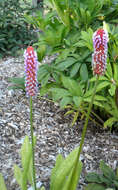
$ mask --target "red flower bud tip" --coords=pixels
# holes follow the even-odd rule
[[[30,46],[26,49],[28,50],[25,50],[24,55],[25,61],[24,59],[25,65],[25,82],[26,92],[28,96],[35,96],[37,92],[37,72],[38,64],[37,55],[32,46]]]
[[[104,75],[106,69],[107,61],[107,54],[108,46],[107,48],[108,38],[108,34],[106,30],[102,29],[98,29],[93,35],[93,42],[94,52],[92,56],[92,64],[93,74],[98,75]]]

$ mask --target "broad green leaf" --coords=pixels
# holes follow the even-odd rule
[[[111,64],[109,62],[107,65],[107,69],[106,74],[110,80],[112,77],[113,77]]]
[[[41,73],[41,71],[39,75],[39,72],[37,77],[38,81],[44,80],[42,79],[46,77],[45,76],[49,73],[47,72],[49,71],[45,70]]]
[[[23,179],[24,181],[27,180],[28,177],[31,183],[31,180],[30,180],[32,176],[30,176],[30,173],[28,174],[30,168],[32,157],[31,143],[29,142],[29,138],[30,137],[26,136],[22,146],[21,149],[21,158],[23,170]],[[34,136],[34,146],[36,143],[36,139]]]
[[[58,63],[57,68],[58,69],[62,71],[63,71],[74,64],[76,61],[76,59],[71,57],[68,57],[66,60],[60,63]]]
[[[61,88],[52,88],[49,90],[53,93],[52,94],[54,101],[56,101],[64,97],[70,96],[71,95],[69,91],[65,89]]]
[[[60,76],[55,72],[53,72],[52,75],[56,82],[57,83],[61,82],[60,81]]]
[[[115,178],[115,174],[113,170],[107,165],[103,162],[105,161],[101,161],[100,164],[100,168],[104,175],[104,176],[110,180],[114,180]]]
[[[85,81],[88,80],[88,72],[86,64],[82,64],[80,70],[80,72],[81,80]]]
[[[51,172],[51,177],[50,188],[52,188],[52,185],[55,179],[57,172],[58,171],[61,164],[63,163],[64,159],[61,154],[59,154],[56,159],[56,163],[54,167]]]
[[[72,170],[72,169],[74,165],[76,160],[76,156],[78,151],[78,148],[74,149],[60,165],[56,171],[55,176],[55,178],[53,178],[50,188],[50,190],[60,190],[63,186],[64,185],[66,180],[67,180],[67,178]]]
[[[86,178],[87,182],[90,182],[101,183],[99,176],[99,174],[92,172],[88,174],[87,174]]]
[[[1,173],[0,174],[0,190],[7,190],[3,177]]]
[[[98,101],[96,101],[95,98],[93,104],[99,106],[100,107],[104,107],[104,105]],[[84,98],[85,103],[86,102],[89,102],[90,104],[91,100],[91,97],[86,97],[88,98]]]
[[[31,154],[31,145],[29,139],[29,138],[30,137],[26,136],[23,143],[21,148],[21,152],[22,166],[25,171],[26,166],[27,168],[27,163],[29,159],[29,157]]]
[[[92,96],[92,94],[94,90],[93,88],[91,89],[85,92],[87,93],[84,94],[84,98],[86,98]]]
[[[40,88],[40,96],[42,96],[48,93],[51,88],[58,88],[58,87],[57,83],[53,82],[51,82],[49,83],[44,86]]]
[[[103,186],[98,184],[92,183],[88,185],[85,187],[85,190],[105,190],[107,189]]]
[[[73,170],[71,171],[66,181],[65,182],[64,187],[63,185],[62,190],[76,190],[77,186],[79,182],[80,176],[82,171],[82,167],[83,165],[81,161],[79,161],[76,167],[74,174],[74,178],[73,179],[75,180],[72,180]]]
[[[77,73],[78,72],[81,65],[82,64],[78,62],[74,64],[70,72],[70,77],[74,77]]]
[[[74,95],[73,100],[77,108],[78,106],[78,109],[81,104],[83,100],[83,98],[81,97],[75,96]]]
[[[104,76],[100,76],[99,78],[99,82],[100,81],[104,80],[102,81],[108,81],[108,78]],[[90,81],[91,82],[95,82],[96,80],[96,76],[95,76],[91,78]]]
[[[103,81],[105,82],[100,82],[102,83],[98,84],[96,92],[98,92],[105,88],[106,87],[110,85],[110,82],[108,81]]]
[[[106,101],[108,100],[104,97],[99,95],[95,95],[95,100],[98,101]]]
[[[111,96],[114,96],[115,94],[116,86],[112,84],[110,89],[108,90]]]
[[[68,104],[71,104],[72,102],[72,98],[70,97],[63,97],[61,101],[60,102],[60,107],[63,108]]]
[[[22,182],[23,178],[21,177],[23,177],[23,173],[22,173],[20,168],[16,165],[14,165],[14,175],[17,182],[20,186],[21,188],[22,186]]]
[[[69,78],[70,77],[64,77],[66,76],[62,75],[61,79],[64,86],[64,87],[68,89],[70,93],[74,96],[82,96],[83,92],[82,94],[82,90],[80,84],[78,83],[74,80]]]
[[[42,86],[45,86],[47,84],[50,77],[50,73],[48,73],[43,79],[41,82]]]
[[[117,121],[118,120],[114,117],[109,118],[107,121],[104,122],[104,128],[109,127],[107,126],[111,127],[113,124],[113,123]]]

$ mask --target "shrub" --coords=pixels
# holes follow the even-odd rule
[[[35,36],[32,31],[33,27],[26,23],[24,19],[24,14],[31,12],[31,8],[27,3],[25,7],[22,6],[19,0],[8,0],[10,1],[5,0],[1,0],[0,3],[0,57],[10,54],[15,55],[17,50],[23,48],[30,43],[31,43],[32,40],[34,40],[34,35],[36,38],[36,34]]]

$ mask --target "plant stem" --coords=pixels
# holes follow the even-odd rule
[[[36,190],[36,178],[35,175],[36,177],[35,172],[35,167],[34,154],[34,141],[33,128],[33,117],[32,104],[32,96],[30,96],[30,126],[31,138],[32,152],[32,166],[33,180],[33,184],[34,190]]]
[[[80,158],[80,156],[84,142],[84,140],[86,133],[88,123],[90,114],[92,107],[94,99],[96,92],[98,82],[99,78],[99,76],[97,76],[95,83],[95,85],[91,100],[91,102],[90,102],[87,114],[84,126],[82,134],[82,136],[80,144],[79,151],[77,156],[77,160],[81,159]]]
[[[82,135],[79,148],[77,156],[75,162],[74,167],[72,173],[71,183],[68,190],[72,190],[72,188],[74,180],[76,174],[76,170],[78,163],[79,159],[80,161],[80,156],[84,142],[85,137],[88,123],[90,114],[92,107],[94,99],[96,93],[97,85],[99,80],[99,76],[97,76],[95,83],[95,85],[91,100],[90,105],[89,103],[88,111],[86,117],[85,123],[83,128]]]

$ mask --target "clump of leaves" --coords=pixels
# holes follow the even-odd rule
[[[73,150],[65,159],[59,154],[56,159],[56,163],[54,168],[52,170],[51,177],[50,190],[67,190],[69,189],[69,185],[71,180],[73,168],[76,161],[77,151],[78,153],[78,148],[77,148]],[[82,163],[80,160],[77,165],[75,177],[73,182],[73,186],[71,190],[76,190],[77,185],[79,181],[80,176],[82,169]]]
[[[116,174],[109,166],[104,163],[104,161],[102,161],[101,160],[100,165],[101,174],[99,174],[92,172],[94,173],[89,173],[86,177],[87,182],[89,183],[85,188],[85,190],[106,190],[107,188],[111,189],[110,188],[113,190],[117,190],[118,188],[118,168]]]
[[[22,168],[18,167],[20,166],[14,165],[14,174],[15,178],[21,189],[22,190],[27,190],[28,186],[27,185],[29,184],[33,186],[32,171],[32,160],[31,153],[32,155],[31,148],[31,144],[29,140],[29,138],[30,137],[26,136],[22,145],[20,153],[21,157],[21,164]],[[2,174],[0,174],[0,190],[7,190],[4,180],[2,176]],[[39,190],[45,190],[43,186],[41,189],[36,189]],[[34,144],[36,144],[36,137],[35,140]]]

